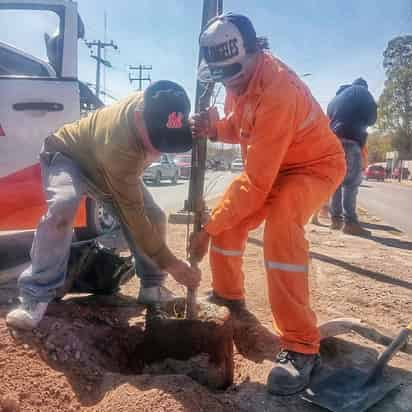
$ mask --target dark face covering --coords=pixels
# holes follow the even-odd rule
[[[146,89],[144,97],[144,104],[143,115],[150,141],[154,148],[163,153],[180,153],[189,151],[192,147],[192,136],[188,120],[190,109],[190,102],[186,93],[183,88],[174,82],[166,81],[160,81],[153,84]]]

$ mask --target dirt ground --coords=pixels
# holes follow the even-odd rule
[[[214,391],[204,386],[193,371],[206,361],[202,356],[186,361],[167,360],[153,365],[140,364],[130,357],[131,346],[142,337],[143,323],[143,308],[135,305],[132,298],[106,300],[72,297],[51,305],[46,318],[34,333],[18,333],[8,331],[4,318],[11,305],[0,306],[0,412],[37,411],[246,411],[250,412],[271,411],[321,411],[316,407],[306,404],[297,396],[275,398],[266,394],[265,387],[266,379],[280,345],[278,339],[272,330],[262,262],[261,229],[251,234],[245,258],[247,305],[254,316],[237,326],[235,337],[235,365],[234,384],[224,391]],[[307,236],[311,243],[312,259],[310,274],[313,306],[317,313],[320,324],[335,318],[358,318],[364,323],[339,337],[327,338],[322,341],[321,352],[324,368],[351,366],[367,369],[391,337],[412,320],[412,243],[394,228],[389,227],[363,212],[362,219],[374,235],[369,239],[361,239],[330,231],[327,226],[307,225]],[[371,410],[375,412],[412,411],[412,345],[410,344],[393,358],[387,371],[387,380],[402,379],[402,385]],[[170,246],[181,256],[185,255],[185,226],[172,225],[169,229]],[[210,271],[206,261],[202,264],[203,279],[200,293],[210,290]],[[136,296],[139,283],[134,279],[123,287],[122,294],[131,297]],[[184,289],[169,279],[168,284],[177,294],[185,295]]]

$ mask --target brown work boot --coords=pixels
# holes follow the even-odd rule
[[[358,223],[345,223],[343,227],[342,232],[349,235],[364,237],[368,237],[371,236],[371,232],[361,227],[362,226]]]
[[[214,291],[210,291],[202,300],[204,301],[215,304],[219,306],[225,306],[232,312],[239,313],[245,310],[246,310],[246,306],[245,301],[244,299],[234,300],[226,299],[217,295]]]
[[[286,350],[282,350],[278,354],[275,361],[276,365],[271,371],[268,377],[267,384],[267,389],[270,394],[283,396],[296,394],[306,388],[309,384],[312,373],[320,364],[320,356],[317,354],[304,354]]]
[[[341,230],[344,224],[342,219],[341,218],[333,217],[331,219],[331,223],[330,228],[333,230]]]

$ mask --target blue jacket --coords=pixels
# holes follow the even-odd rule
[[[377,106],[372,96],[366,87],[355,84],[341,86],[336,95],[327,107],[327,114],[330,120],[330,126],[333,132],[341,139],[353,140],[359,143],[362,148],[365,145],[367,137],[366,130],[368,126],[372,126],[377,120]]]

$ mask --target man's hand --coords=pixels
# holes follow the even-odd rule
[[[190,123],[193,137],[198,138],[206,137],[213,141],[217,140],[217,131],[215,125],[215,123],[219,118],[216,108],[210,108],[209,110],[194,114],[190,119]]]
[[[193,233],[190,238],[188,251],[190,256],[197,261],[201,261],[208,251],[210,235],[203,229],[199,232]]]
[[[177,282],[189,288],[198,288],[201,278],[201,273],[199,269],[192,268],[188,263],[177,258],[174,262],[165,268],[166,272],[170,273]]]

